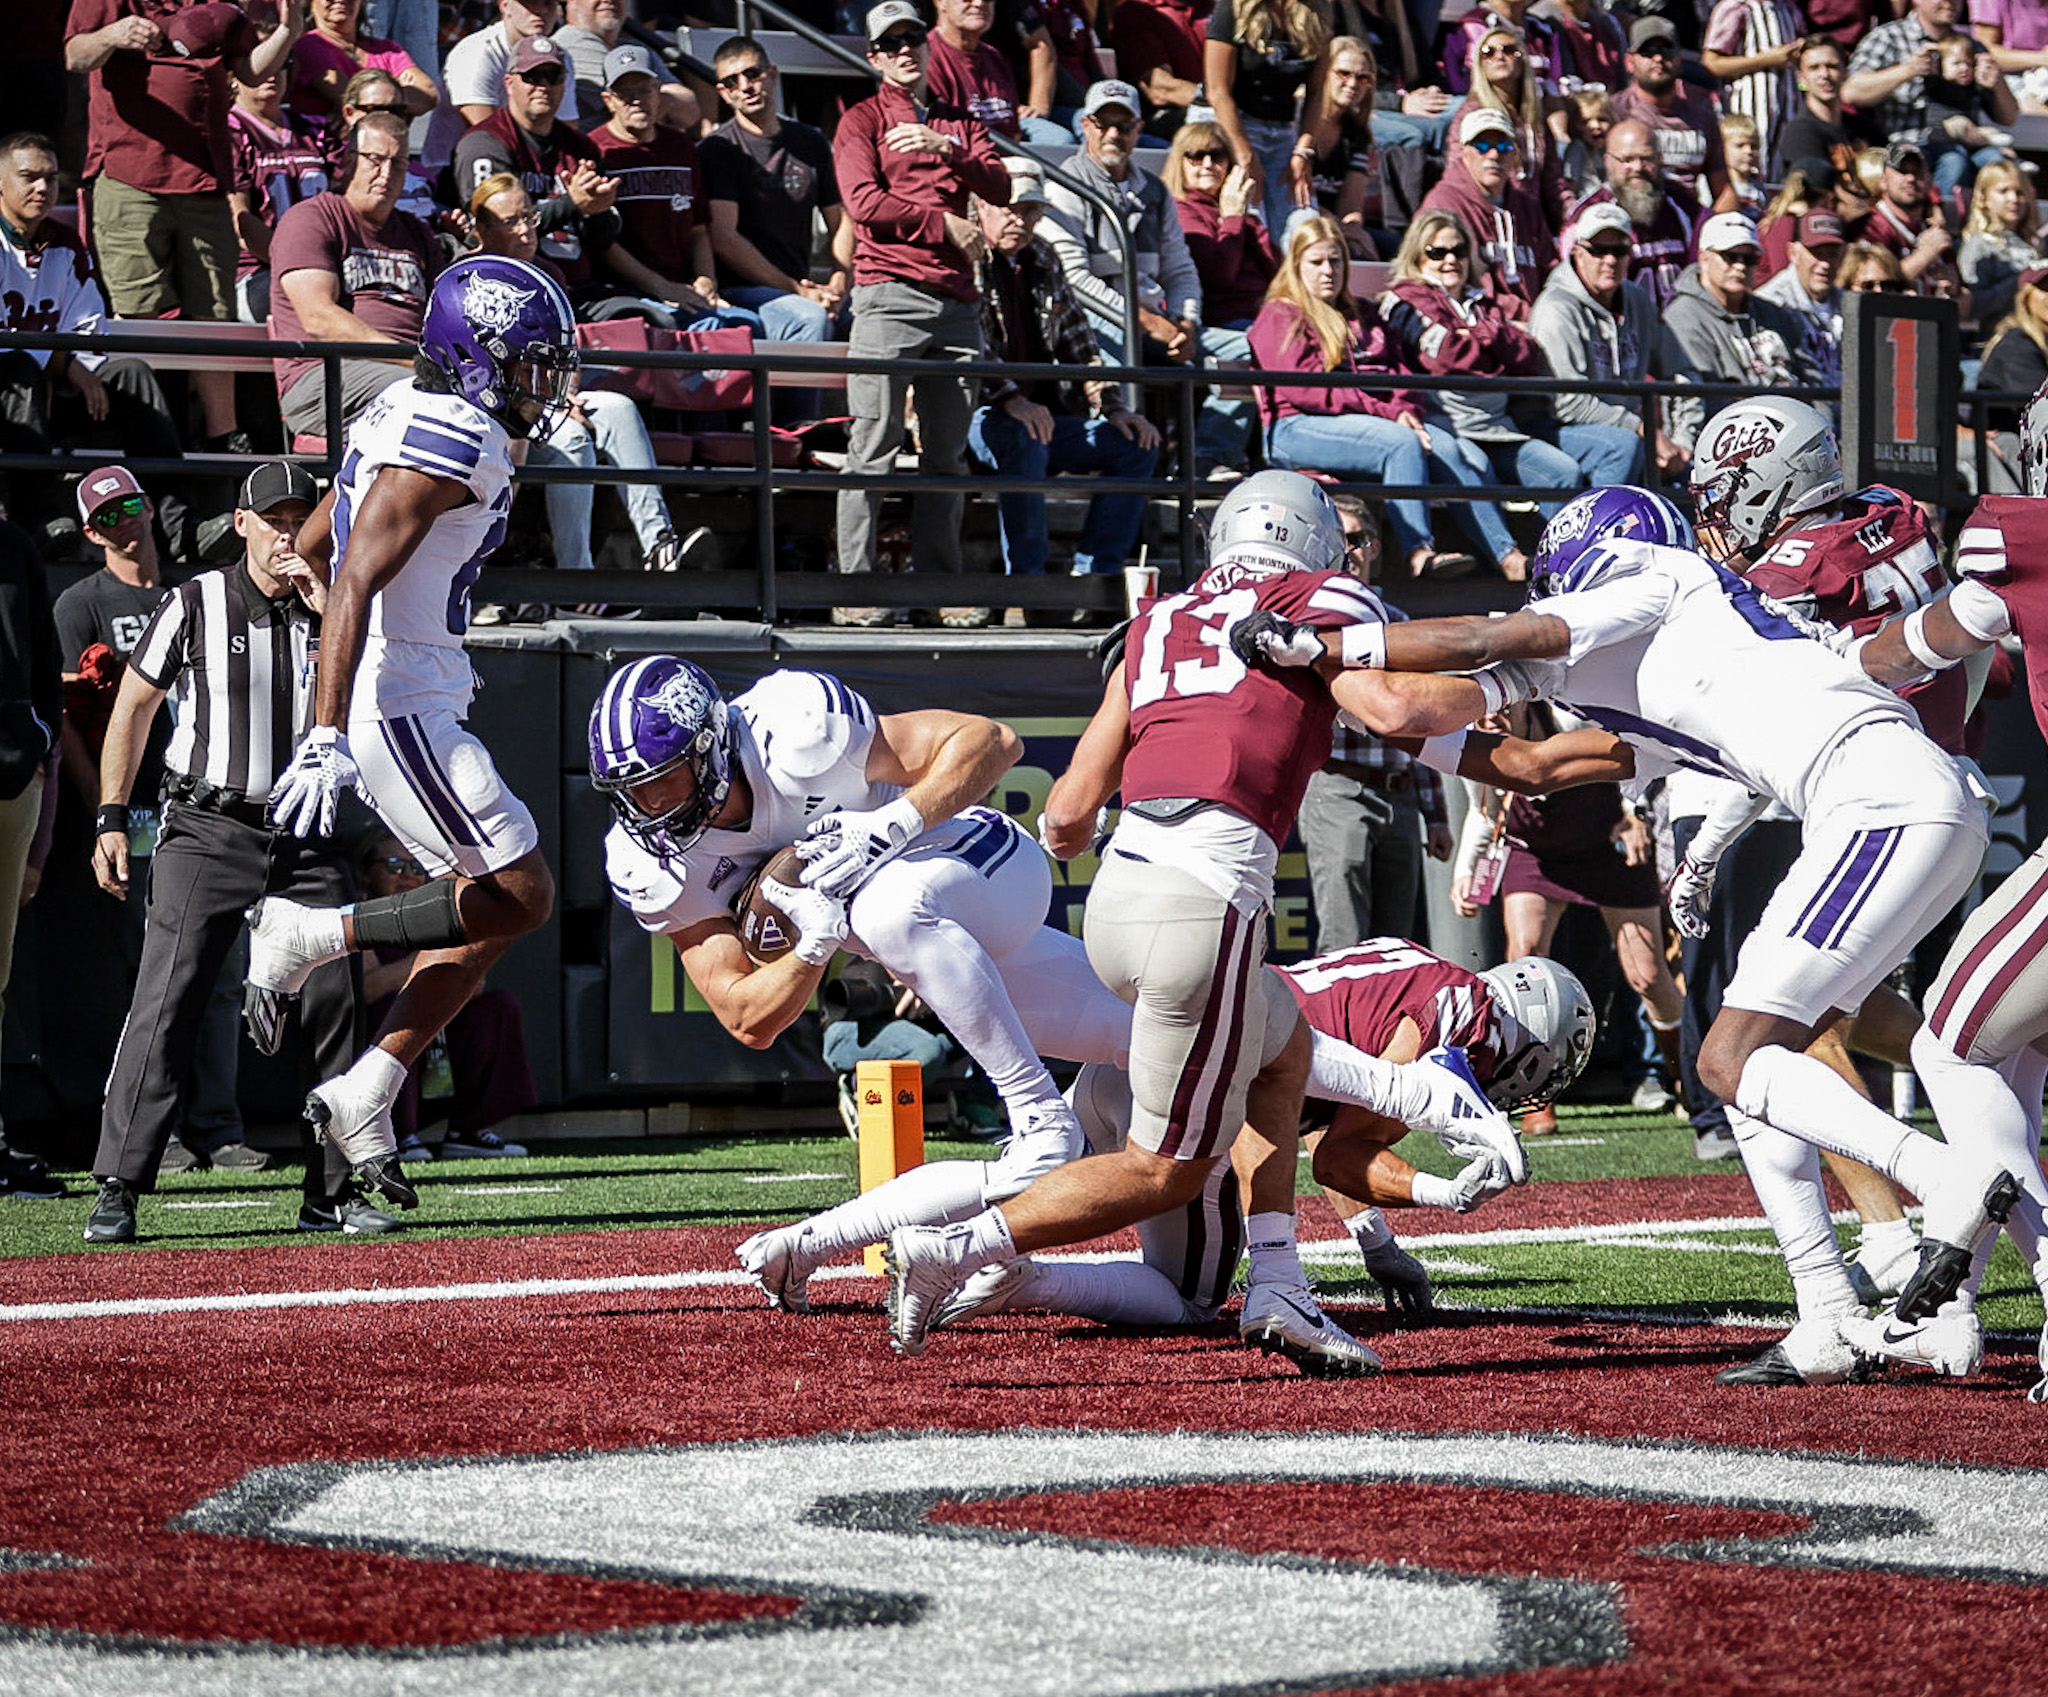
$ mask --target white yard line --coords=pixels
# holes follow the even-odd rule
[[[237,1209],[268,1208],[279,1205],[276,1200],[254,1199],[229,1199],[225,1200],[189,1200],[165,1202],[163,1206],[170,1209]]]
[[[603,1278],[514,1280],[385,1288],[308,1290],[0,1305],[0,1322],[55,1321],[188,1313],[219,1313],[465,1301],[519,1301],[533,1298],[749,1285],[748,1275],[734,1270],[625,1275]],[[1762,1217],[1726,1217],[1704,1219],[1632,1222],[1593,1226],[1506,1229],[1492,1232],[1417,1234],[1400,1239],[1406,1248],[1475,1253],[1490,1246],[1579,1243],[1600,1246],[1776,1254],[1765,1246],[1709,1242],[1711,1234],[1766,1231]],[[1302,1261],[1323,1264],[1342,1261],[1357,1254],[1348,1237],[1308,1241],[1300,1245]],[[1137,1259],[1135,1252],[1096,1252],[1055,1258],[1095,1263]],[[869,1278],[858,1264],[820,1268],[814,1279]],[[1528,1310],[1564,1318],[1576,1312],[1611,1314],[1607,1310]],[[1847,1212],[1836,1216],[1838,1224],[1856,1217]]]

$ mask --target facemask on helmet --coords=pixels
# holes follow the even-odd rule
[[[1556,961],[1529,955],[1479,974],[1493,995],[1502,1019],[1502,1061],[1486,1091],[1492,1103],[1504,1111],[1513,1112],[1548,1104],[1580,1075],[1591,1055],[1596,1023],[1590,999],[1578,978]]]
[[[416,367],[426,385],[458,394],[490,414],[514,436],[544,435],[573,396],[580,359],[573,311],[565,293],[551,277],[526,261],[483,254],[458,261],[436,280],[422,327]]]
[[[1792,518],[1835,505],[1846,491],[1838,441],[1828,420],[1814,408],[1798,401],[1772,398],[1741,402],[1717,414],[1700,435],[1690,476],[1703,546],[1713,559],[1754,561]]]

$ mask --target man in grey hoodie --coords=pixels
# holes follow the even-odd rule
[[[1530,314],[1529,327],[1555,377],[1596,382],[1636,382],[1646,377],[1659,350],[1655,310],[1648,288],[1628,279],[1634,233],[1628,213],[1612,201],[1585,206],[1567,233],[1568,260],[1553,268]],[[1641,481],[1644,416],[1638,404],[1587,392],[1557,395],[1554,406],[1561,425],[1559,444],[1585,468],[1591,485]],[[1681,475],[1690,456],[1660,428],[1652,431],[1652,450],[1661,475]],[[1625,456],[1625,470],[1613,471],[1615,453]]]
[[[1742,384],[1752,392],[1821,383],[1821,375],[1805,346],[1805,335],[1798,317],[1775,303],[1754,297],[1751,286],[1762,251],[1754,222],[1739,213],[1718,213],[1704,222],[1698,239],[1699,261],[1683,272],[1662,324],[1662,356],[1673,374],[1703,383]],[[1710,418],[1738,397],[1709,400],[1677,399],[1667,406],[1666,429],[1689,450]]]

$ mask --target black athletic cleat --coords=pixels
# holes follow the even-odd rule
[[[108,1179],[101,1182],[97,1199],[89,1215],[83,1234],[85,1242],[105,1244],[132,1242],[136,1237],[136,1191],[121,1179]]]
[[[1883,1370],[1883,1363],[1856,1350],[1841,1333],[1835,1319],[1806,1319],[1752,1360],[1726,1368],[1715,1376],[1717,1385],[1774,1387],[1868,1382]]]
[[[1894,1310],[1899,1320],[1910,1323],[1930,1319],[1954,1297],[1968,1274],[1977,1249],[1985,1234],[2006,1221],[2021,1192],[2017,1178],[2001,1168],[1992,1178],[1981,1195],[1981,1218],[1950,1235],[1931,1236],[1923,1229],[1919,1264],[1901,1290]]]
[[[52,1200],[64,1198],[68,1193],[63,1181],[52,1174],[46,1163],[37,1158],[0,1146],[0,1196],[10,1196],[27,1200]]]
[[[343,1198],[331,1209],[308,1203],[302,1204],[295,1230],[311,1233],[338,1232],[350,1235],[391,1233],[402,1228],[399,1220],[377,1208],[364,1196],[351,1194]]]
[[[365,1189],[401,1210],[408,1211],[418,1208],[419,1198],[407,1179],[396,1154],[375,1157],[353,1168],[353,1176]]]

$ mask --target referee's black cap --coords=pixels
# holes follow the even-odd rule
[[[240,509],[256,512],[267,512],[288,501],[301,501],[310,506],[317,505],[320,497],[317,482],[303,467],[281,461],[264,463],[255,468],[244,481],[236,503]]]

